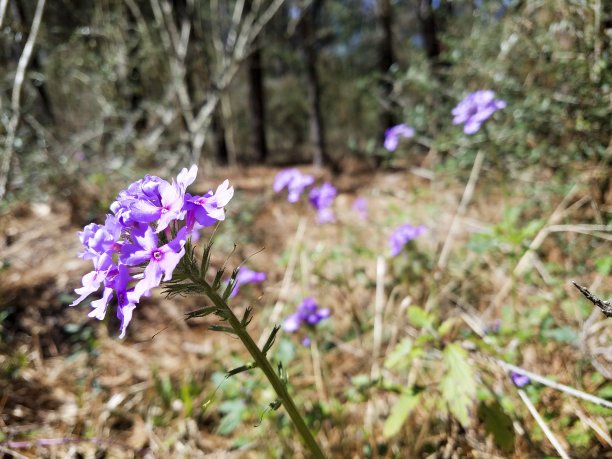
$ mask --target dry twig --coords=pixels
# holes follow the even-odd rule
[[[602,311],[605,316],[609,318],[612,317],[612,304],[608,301],[599,299],[598,297],[594,295],[586,288],[580,285],[573,281],[572,280],[573,285],[590,301]]]
[[[562,446],[542,418],[523,390],[519,388],[518,392],[523,402],[526,406],[544,433],[555,448],[556,450],[563,459],[569,459],[568,455]]]

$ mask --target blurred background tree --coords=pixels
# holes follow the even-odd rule
[[[65,196],[70,183],[101,180],[119,173],[126,167],[173,169],[188,162],[285,164],[304,162],[340,166],[344,158],[375,158],[380,166],[404,157],[413,163],[432,150],[444,167],[470,167],[471,155],[486,134],[496,143],[503,166],[513,172],[535,165],[568,171],[580,164],[602,166],[601,199],[605,199],[612,153],[612,82],[610,48],[612,29],[612,4],[596,0],[586,2],[439,0],[311,0],[140,0],[85,2],[62,1],[46,6],[25,72],[17,108],[20,120],[11,139],[14,93],[20,60],[32,31],[38,2],[4,0],[0,33],[1,101],[0,132],[7,202],[30,197]],[[487,132],[466,138],[450,123],[450,109],[468,93],[477,89],[492,89],[509,104]],[[417,136],[389,157],[380,145],[385,128],[402,121],[416,128]]]

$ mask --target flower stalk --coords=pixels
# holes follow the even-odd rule
[[[207,283],[199,283],[204,287],[205,293],[210,299],[221,314],[227,321],[229,325],[247,349],[256,364],[263,372],[275,391],[282,403],[307,447],[315,458],[324,458],[324,455],[297,408],[285,385],[278,375],[265,355],[259,348],[240,321],[233,312],[225,300]]]

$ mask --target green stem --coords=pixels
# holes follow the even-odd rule
[[[217,307],[227,313],[227,319],[230,325],[250,353],[257,365],[264,373],[274,389],[304,441],[304,442],[315,458],[323,458],[325,457],[294,403],[285,386],[268,360],[231,310],[227,304],[218,293],[208,286],[207,294]]]

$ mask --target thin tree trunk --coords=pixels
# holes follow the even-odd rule
[[[30,60],[41,22],[45,4],[45,0],[38,0],[29,33],[16,69],[11,100],[11,114],[6,131],[4,154],[0,162],[0,200],[4,197],[9,174],[11,158],[13,153],[13,146],[20,116],[21,104],[21,91],[25,76],[26,70]]]
[[[431,63],[435,66],[438,62],[438,58],[440,54],[440,45],[437,33],[437,26],[430,0],[419,0],[417,15],[421,28],[422,35],[423,35],[426,54]]]
[[[264,89],[262,72],[261,51],[259,47],[259,39],[255,39],[253,45],[253,50],[247,60],[247,65],[249,85],[249,106],[251,121],[251,133],[255,156],[256,161],[262,163],[266,161],[268,156],[268,151],[266,138],[265,121]]]
[[[385,130],[397,123],[396,122],[392,109],[390,97],[393,87],[392,83],[388,79],[388,72],[395,61],[392,43],[392,32],[391,9],[390,0],[377,0],[376,7],[377,26],[379,38],[379,54],[378,69],[381,75],[380,89],[382,102],[382,108],[379,117],[379,135],[380,143],[384,142]],[[377,165],[380,165],[381,158],[377,158]]]
[[[314,0],[310,7],[310,11],[306,12],[302,21],[302,32],[306,62],[306,68],[307,86],[310,111],[310,128],[311,142],[313,150],[313,166],[317,169],[323,166],[324,161],[328,159],[325,148],[325,143],[324,130],[320,106],[321,92],[319,80],[316,67],[317,59],[317,54],[315,46],[315,33],[316,21],[322,2],[319,0]]]

